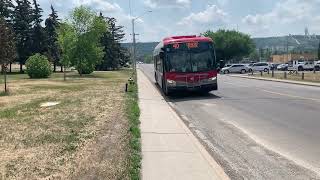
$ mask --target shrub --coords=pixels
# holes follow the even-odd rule
[[[29,57],[26,63],[27,72],[30,78],[48,78],[51,74],[52,73],[51,66],[46,56],[40,54],[36,54],[30,57]]]

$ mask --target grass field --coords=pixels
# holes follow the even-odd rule
[[[302,78],[302,72],[300,72],[297,74],[294,73],[292,74],[287,73],[287,80],[303,81],[308,82],[313,82],[320,83],[320,72],[312,73],[314,72],[304,72],[304,81]],[[275,75],[276,76],[272,77],[271,71],[270,74],[268,74],[264,72],[262,77],[260,73],[256,74],[253,75],[256,77],[275,78],[278,79],[285,79],[284,76],[284,72],[279,72],[275,73]]]
[[[27,75],[16,74],[9,76],[9,83],[10,95],[1,94],[0,100],[0,179],[130,179],[133,171],[139,171],[140,156],[138,154],[136,163],[131,153],[139,153],[139,144],[132,138],[138,123],[139,111],[136,103],[137,99],[135,89],[129,96],[124,93],[124,86],[131,73],[127,70],[113,72],[96,72],[91,75],[87,75],[81,78],[75,73],[69,74],[67,82],[63,82],[63,74],[54,74],[48,79],[34,80],[28,79]],[[59,102],[57,106],[47,107],[41,107],[40,105],[47,102]],[[0,78],[1,92],[3,89],[3,77]],[[127,112],[130,107],[135,107],[134,111]],[[136,150],[132,150],[136,146]]]

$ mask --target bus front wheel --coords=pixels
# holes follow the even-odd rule
[[[164,80],[162,80],[162,88],[163,92],[167,97],[169,94],[169,93],[168,89]]]
[[[157,85],[158,83],[158,79],[156,73],[154,74],[155,82]]]

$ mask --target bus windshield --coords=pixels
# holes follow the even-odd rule
[[[181,49],[172,49],[168,48],[167,51],[167,58],[166,68],[168,72],[181,72],[185,73],[196,72],[203,72],[212,70],[216,68],[215,65],[215,57],[213,48],[207,44],[206,42],[207,46],[201,45],[197,48],[191,49],[181,47]]]

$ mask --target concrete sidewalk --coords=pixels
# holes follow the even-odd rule
[[[251,76],[247,75],[230,75],[228,76],[234,77],[250,79],[262,80],[266,81],[270,81],[286,83],[290,84],[303,85],[307,86],[320,87],[320,83],[306,82],[300,81],[288,80],[272,78],[256,77]]]
[[[141,110],[141,114],[140,118],[141,122],[142,140],[142,180],[206,180],[229,179],[223,170],[214,160],[186,126],[179,117],[149,80],[139,69],[138,71],[139,99],[139,105]]]

